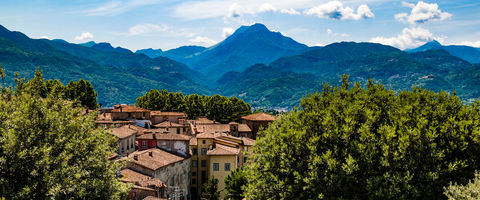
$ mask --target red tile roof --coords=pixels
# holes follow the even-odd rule
[[[144,134],[140,136],[137,137],[137,139],[149,139],[153,140],[154,138],[154,134],[156,140],[160,140],[179,141],[190,141],[191,137],[189,136],[179,134],[169,133],[152,133],[144,132]]]
[[[247,124],[239,124],[238,128],[238,132],[251,132],[250,126],[249,128]]]
[[[185,116],[185,113],[181,112],[167,112],[155,111],[151,111],[151,116],[155,116],[153,115],[158,116]]]
[[[186,127],[186,125],[182,125],[177,123],[168,121],[166,121],[153,125],[153,127],[160,128],[175,127]]]
[[[214,124],[215,122],[211,120],[206,118],[207,117],[198,117],[195,121],[195,122],[197,125],[200,124]]]
[[[243,144],[246,146],[251,146],[255,145],[256,141],[252,139],[245,137],[243,137],[242,140],[243,140]]]
[[[131,136],[136,134],[137,132],[137,130],[133,129],[128,126],[121,126],[123,127],[115,128],[114,128],[108,131],[111,131],[111,133],[120,139],[123,139]]]
[[[245,116],[241,118],[247,120],[252,121],[274,121],[275,119],[275,117],[271,115],[264,113],[255,113],[257,114],[253,114],[246,116]]]
[[[145,150],[141,151],[137,151],[132,153],[127,157],[131,160],[129,161],[152,170],[156,170],[162,167],[184,160],[185,158],[175,155],[160,149],[154,148]],[[134,159],[135,155],[137,156],[137,160]],[[149,155],[150,152],[152,152],[152,156]]]
[[[147,187],[153,185],[159,187],[163,187],[166,185],[164,184],[163,184],[161,180],[152,178],[149,176],[144,175],[140,173],[134,171],[130,169],[124,169],[120,171],[120,173],[122,176],[121,181],[127,183],[132,183],[136,184],[140,186]]]
[[[213,149],[207,151],[207,155],[235,155],[239,154],[239,151],[241,151],[237,148],[229,147],[224,145],[218,144],[215,145],[217,146]]]
[[[137,107],[130,105],[122,104],[118,104],[114,106],[111,112],[150,112],[149,110],[142,108]]]

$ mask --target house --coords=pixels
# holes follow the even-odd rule
[[[127,125],[133,125],[137,122],[129,120],[112,120],[111,113],[108,113],[104,112],[100,114],[97,117],[96,123],[97,127],[101,127],[105,129],[113,128],[116,127],[116,128]]]
[[[190,197],[190,182],[189,178],[190,170],[190,157],[185,157],[179,156],[157,148],[154,148],[135,152],[128,156],[129,160],[126,167],[132,170],[155,179],[158,179],[168,187],[164,192],[164,198],[170,198],[174,196],[182,198],[186,198]]]
[[[166,121],[183,124],[187,118],[186,114],[182,112],[167,112],[155,111],[151,111],[151,121],[153,124],[157,124]]]
[[[156,197],[163,197],[165,196],[164,192],[166,188],[166,185],[162,183],[159,179],[155,179],[130,169],[122,169],[120,172],[121,178],[120,180],[125,183],[133,183],[134,185],[130,191],[129,190],[128,199],[143,199],[149,196]]]
[[[198,198],[201,193],[203,184],[207,181],[210,176],[213,176],[219,180],[219,190],[223,190],[225,186],[223,181],[230,172],[238,167],[246,165],[248,162],[248,156],[252,146],[256,143],[254,140],[244,137],[235,137],[223,132],[211,132],[213,131],[200,133],[198,134],[190,140],[190,145],[192,158],[191,163],[191,185],[192,199]],[[223,198],[226,192],[222,192]]]
[[[141,108],[130,105],[124,104],[117,104],[110,110],[111,114],[111,117],[112,121],[135,121],[136,125],[148,128],[151,124],[150,119],[150,111],[146,109]]]
[[[259,131],[260,127],[262,127],[266,128],[271,122],[275,121],[275,117],[271,115],[264,113],[256,113],[246,116],[242,117],[242,123],[248,125],[252,132],[252,137],[249,138],[254,139],[256,139],[257,132]]]
[[[187,135],[189,134],[188,127],[188,125],[186,124],[180,124],[170,121],[163,121],[163,122],[156,124],[152,125],[152,128],[162,128],[172,133]]]
[[[117,137],[118,138],[119,148],[117,151],[118,155],[121,157],[125,155],[127,155],[135,151],[136,143],[136,138],[137,130],[130,128],[130,126],[122,126],[122,127],[110,129],[111,134]]]
[[[183,135],[172,133],[167,132],[159,131],[155,129],[144,130],[143,135],[138,136],[137,140],[138,142],[138,149],[143,150],[153,148],[159,148],[172,153],[186,157],[190,154],[189,146],[190,136]]]

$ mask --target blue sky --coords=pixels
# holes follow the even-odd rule
[[[277,31],[307,45],[324,45],[340,41],[377,42],[395,46],[402,49],[411,48],[435,39],[444,44],[461,44],[480,47],[480,1],[476,0],[403,1],[383,0],[348,0],[343,1],[319,0],[195,0],[109,0],[105,1],[87,0],[31,0],[27,1],[17,0],[1,0],[0,9],[0,24],[11,30],[20,31],[33,38],[61,38],[73,43],[80,43],[93,40],[97,42],[109,42],[114,46],[120,46],[135,50],[145,48],[159,48],[166,50],[184,45],[196,45],[209,46],[221,41],[241,25],[249,25],[255,23],[263,23],[271,30]]]

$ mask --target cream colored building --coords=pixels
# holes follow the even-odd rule
[[[134,152],[136,147],[136,138],[137,130],[132,128],[128,125],[117,128],[114,128],[110,130],[111,133],[118,138],[119,148],[117,152],[118,153],[120,157],[127,155]]]

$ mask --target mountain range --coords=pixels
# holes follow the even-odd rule
[[[210,94],[218,94],[242,98],[256,108],[262,108],[288,110],[299,104],[299,99],[310,93],[322,90],[322,84],[338,85],[343,74],[350,74],[350,80],[365,83],[368,79],[372,78],[396,90],[408,89],[415,85],[438,91],[454,92],[466,102],[471,102],[480,96],[480,90],[477,86],[480,81],[480,52],[477,48],[465,46],[444,46],[434,40],[415,49],[403,51],[394,47],[373,43],[340,42],[321,47],[309,47],[279,33],[270,31],[262,23],[249,26],[242,26],[231,35],[216,45],[207,48],[199,46],[184,46],[166,51],[159,49],[145,49],[134,52],[121,47],[113,47],[108,43],[89,42],[80,44],[74,44],[62,40],[32,39],[20,32],[10,31],[0,25],[0,61],[6,70],[9,83],[12,83],[14,73],[19,72],[21,76],[31,77],[38,66],[43,70],[45,78],[55,78],[65,83],[82,78],[91,81],[99,95],[99,102],[106,107],[118,103],[134,103],[136,98],[151,89],[164,89],[186,93]]]

